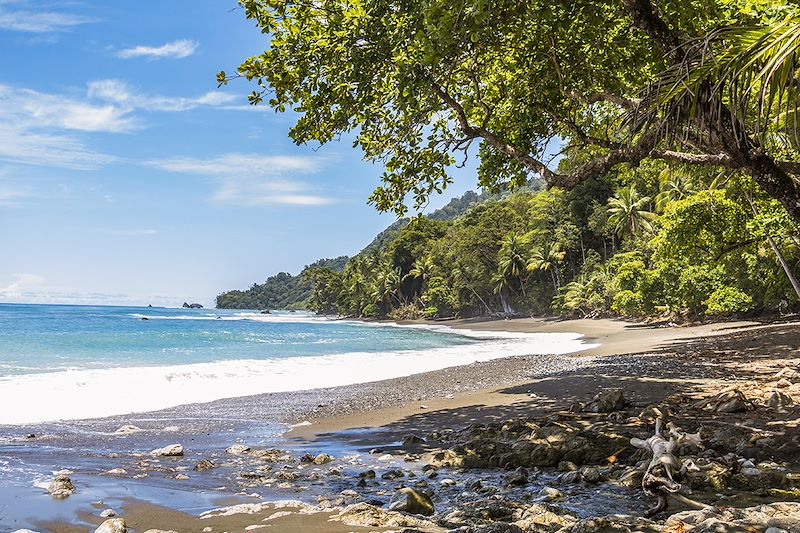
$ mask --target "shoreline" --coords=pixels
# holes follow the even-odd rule
[[[468,425],[548,414],[565,407],[565,402],[584,401],[626,376],[671,375],[679,367],[685,369],[690,361],[682,360],[674,364],[672,348],[684,350],[696,343],[714,344],[717,336],[755,333],[761,329],[785,328],[786,324],[763,324],[751,322],[720,323],[678,328],[655,328],[609,320],[594,320],[554,322],[532,319],[450,322],[446,326],[487,331],[567,332],[579,332],[602,343],[596,348],[562,356],[519,356],[460,366],[376,382],[325,389],[239,397],[202,404],[192,404],[155,412],[77,422],[73,425],[95,432],[94,436],[63,434],[57,446],[77,447],[87,444],[103,450],[92,460],[110,469],[123,460],[108,459],[110,450],[140,453],[173,440],[187,443],[189,463],[214,452],[213,460],[230,460],[221,450],[239,440],[249,445],[270,441],[297,453],[327,451],[331,453],[364,456],[373,447],[395,446],[406,434],[421,434],[442,427],[462,428]],[[136,482],[139,489],[137,501],[125,503],[125,512],[132,517],[143,516],[138,509],[164,503],[158,495],[165,485],[174,486],[175,470],[166,470],[168,479],[154,478]],[[676,383],[666,376],[663,380],[648,378],[624,384],[635,400],[660,401]],[[282,423],[310,422],[264,440],[264,430],[252,421],[272,419],[282,413]],[[114,429],[134,419],[146,432],[123,439],[113,434]],[[326,531],[327,513],[319,516],[303,515],[309,530]],[[67,526],[62,516],[57,527],[49,520],[38,521],[54,532],[86,531]],[[704,378],[690,381],[683,377],[684,386],[705,387],[710,382]],[[198,489],[185,480],[186,499],[196,490],[207,491],[212,485]],[[164,434],[165,424],[179,423],[178,431]],[[268,499],[286,499],[281,491],[261,496]],[[79,521],[87,523],[92,512],[84,508]],[[235,483],[218,495],[236,495]],[[180,509],[175,508],[156,515],[175,517]],[[37,439],[29,444],[50,446],[55,443]],[[164,527],[158,523],[143,521],[149,527]],[[195,437],[206,434],[213,437],[194,441]],[[96,434],[100,430],[110,433],[100,438]],[[195,531],[187,525],[177,531]]]

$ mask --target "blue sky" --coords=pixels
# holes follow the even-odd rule
[[[246,95],[253,89],[243,80],[217,90],[214,74],[220,70],[232,71],[246,57],[261,52],[267,43],[233,0],[144,0],[64,1],[0,0],[0,250],[0,302],[18,302],[180,305],[186,299],[212,306],[214,296],[224,289],[245,287],[281,270],[294,273],[317,258],[355,253],[395,218],[375,211],[365,203],[382,170],[364,162],[348,140],[318,148],[295,146],[285,135],[293,117],[247,106]],[[474,172],[464,170],[444,196],[433,200],[429,210],[475,186]]]

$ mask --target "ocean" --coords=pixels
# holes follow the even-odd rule
[[[540,355],[544,371],[556,355],[588,348],[575,333],[530,334],[466,331],[433,324],[412,326],[331,319],[300,312],[275,312],[267,315],[252,311],[48,305],[0,304],[0,531],[10,531],[48,521],[87,524],[82,514],[98,501],[119,510],[132,498],[195,514],[214,508],[220,500],[248,502],[289,498],[312,502],[324,491],[349,489],[358,471],[376,467],[374,458],[365,449],[398,447],[397,437],[385,428],[347,430],[337,439],[299,439],[285,436],[293,413],[306,413],[323,404],[357,398],[359,387],[327,388],[381,380],[516,355]],[[224,452],[234,442],[290,450],[294,457],[323,452],[343,458],[344,475],[298,488],[269,483],[253,488],[242,476],[241,458]],[[79,491],[66,500],[55,502],[45,491],[56,472],[67,470]],[[182,442],[186,456],[163,462],[146,457],[152,449]],[[201,474],[191,469],[198,461],[209,459],[219,466]],[[410,468],[400,455],[379,467]],[[122,469],[127,475],[109,476],[110,469]],[[136,426],[133,432],[118,431],[130,425]]]
[[[0,424],[20,424],[92,418],[151,411],[179,405],[264,393],[302,390],[374,381],[513,355],[570,353],[584,347],[577,334],[524,334],[472,332],[439,326],[398,326],[325,318],[302,312],[275,311],[271,314],[234,310],[92,306],[0,304],[0,405],[14,407],[0,409]]]

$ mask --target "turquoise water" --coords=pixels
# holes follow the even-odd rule
[[[179,365],[237,360],[259,360],[330,355],[356,352],[373,353],[401,350],[420,350],[472,344],[476,339],[421,329],[367,326],[355,322],[333,321],[305,313],[275,312],[271,315],[235,310],[203,310],[126,307],[0,304],[0,377],[23,374],[97,368]]]
[[[463,332],[440,326],[403,327],[326,319],[306,313],[275,312],[265,315],[258,312],[153,308],[0,304],[0,405],[14,405],[15,409],[0,409],[0,424],[19,424],[90,418],[146,412],[181,405],[249,395],[324,388],[381,380],[514,355],[568,353],[585,347],[576,334],[528,334]]]

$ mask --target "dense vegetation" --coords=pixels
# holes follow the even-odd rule
[[[367,159],[384,164],[383,182],[369,199],[378,209],[406,213],[408,200],[418,207],[449,184],[448,168],[467,159],[474,144],[480,161],[478,182],[492,192],[504,184],[521,185],[537,174],[549,189],[543,192],[522,191],[482,202],[453,221],[419,218],[411,224],[399,223],[339,272],[317,267],[306,272],[315,287],[308,305],[319,311],[358,316],[443,316],[501,312],[694,316],[739,313],[797,305],[800,287],[794,277],[800,258],[800,129],[797,80],[800,75],[800,11],[795,4],[771,0],[578,0],[574,2],[441,0],[322,0],[310,3],[281,0],[241,0],[246,12],[271,39],[265,53],[245,60],[235,74],[258,84],[249,101],[299,113],[289,134],[297,143],[326,143],[348,132]],[[555,146],[561,158],[556,169],[550,157]],[[217,78],[222,85],[232,79],[223,72]]]
[[[299,275],[294,276],[286,272],[282,272],[270,277],[262,284],[253,284],[248,290],[231,290],[218,295],[216,299],[216,307],[222,309],[300,309],[305,308],[305,302],[310,298],[313,286],[304,274],[311,269],[324,268],[336,273],[343,269],[349,258],[344,256],[331,259],[321,259],[305,267]]]
[[[616,314],[627,316],[660,315],[672,317],[734,314],[765,310],[784,310],[797,305],[798,295],[790,279],[800,264],[800,230],[779,203],[760,192],[749,178],[734,174],[699,173],[657,162],[586,181],[568,193],[559,187],[540,192],[521,191],[475,205],[452,222],[420,218],[403,227],[391,242],[351,259],[342,273],[320,268],[306,271],[315,286],[308,307],[319,312],[356,316],[435,317],[499,313],[587,315]]]
[[[313,284],[308,273],[320,269],[341,272],[349,260],[348,256],[341,256],[334,259],[321,259],[305,267],[301,273],[295,276],[285,272],[270,277],[262,284],[255,284],[245,291],[237,290],[226,291],[216,297],[216,307],[230,309],[305,309],[312,294]],[[472,206],[493,196],[486,193],[479,193],[469,191],[461,196],[452,199],[444,206],[430,213],[427,217],[434,220],[451,220],[459,216]],[[359,254],[363,256],[378,252],[399,235],[401,230],[409,224],[409,218],[401,218],[389,226],[375,237]]]

